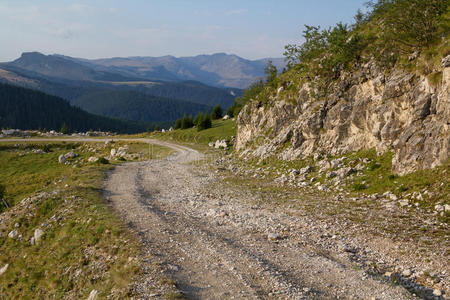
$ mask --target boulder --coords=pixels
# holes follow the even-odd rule
[[[116,153],[116,149],[112,148],[114,149],[111,149],[110,153],[111,157],[114,157],[115,156],[117,152]]]

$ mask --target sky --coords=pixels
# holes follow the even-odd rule
[[[38,51],[47,54],[61,54],[75,57],[88,58],[124,57],[135,56],[190,56],[223,52],[230,54],[235,54],[248,59],[256,59],[268,57],[282,57],[285,45],[291,43],[301,44],[302,39],[301,35],[305,24],[326,27],[331,26],[339,22],[352,23],[358,8],[364,9],[364,4],[368,0],[126,0],[93,0],[89,1],[43,0],[0,0],[0,61],[10,61],[19,57],[22,52]]]

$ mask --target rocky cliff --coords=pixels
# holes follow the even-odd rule
[[[313,82],[298,84],[295,100],[285,98],[282,86],[264,101],[252,101],[243,108],[238,117],[237,150],[243,150],[244,154],[264,158],[274,155],[285,160],[302,159],[317,153],[337,155],[362,149],[376,148],[378,155],[393,150],[392,172],[401,175],[420,169],[432,168],[442,164],[448,160],[450,143],[450,55],[442,60],[441,69],[434,72],[434,78],[401,70],[395,70],[387,74],[374,63],[368,63],[359,67],[355,72],[342,74],[328,89],[327,96],[319,99],[315,96],[317,92]]]

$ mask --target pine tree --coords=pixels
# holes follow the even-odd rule
[[[212,122],[210,114],[207,112],[204,117],[204,129],[207,129],[212,127]]]
[[[193,123],[194,125],[198,127],[199,125],[199,124],[203,118],[203,114],[202,113],[198,113],[196,117],[194,118]]]
[[[174,129],[177,130],[175,129],[180,129],[181,127],[181,122],[182,120],[181,119],[177,119],[175,122]]]
[[[233,106],[235,105],[231,106],[227,109],[226,114],[227,115],[231,118],[234,117],[234,112],[235,106]]]
[[[212,119],[214,120],[222,118],[223,112],[221,106],[217,104],[218,105],[214,106],[212,113]]]
[[[190,128],[189,120],[187,116],[185,115],[184,115],[181,121],[181,129],[186,129]]]
[[[68,129],[66,123],[63,123],[63,124],[60,131],[62,134],[66,134],[68,133]]]

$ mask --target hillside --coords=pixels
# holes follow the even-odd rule
[[[116,90],[114,91],[102,91],[90,93],[82,96],[72,101],[73,105],[80,107],[85,110],[95,114],[111,117],[138,121],[153,122],[172,122],[185,114],[190,115],[194,115],[199,112],[210,110],[209,106],[197,104],[175,99],[158,97],[148,95],[131,91],[122,91]]]
[[[450,17],[448,1],[414,2],[399,0],[374,3],[366,15],[360,14],[356,17],[357,23],[350,25],[338,24],[333,28],[323,30],[318,27],[307,26],[304,35],[306,42],[301,45],[288,45],[285,50],[290,69],[259,88],[247,91],[247,104],[239,114],[238,123],[237,148],[262,159],[273,156],[286,160],[305,159],[315,154],[340,155],[363,149],[375,149],[379,155],[393,151],[392,172],[396,174],[406,174],[416,170],[432,168],[443,164],[449,159],[450,138],[448,127],[450,116],[450,48],[449,39]]]
[[[18,59],[13,62],[2,64],[0,68],[0,82],[8,83],[28,88],[36,89],[46,93],[64,98],[73,104],[82,103],[86,97],[99,104],[91,104],[99,109],[100,103],[107,103],[108,99],[102,97],[117,92],[117,95],[124,95],[123,103],[116,97],[115,104],[122,105],[128,101],[125,91],[130,91],[140,93],[140,99],[145,97],[152,98],[158,97],[175,99],[181,106],[186,107],[190,106],[194,103],[212,107],[218,103],[225,108],[230,106],[233,102],[235,97],[241,94],[240,89],[230,88],[219,88],[210,86],[194,81],[150,81],[141,78],[127,77],[117,73],[99,71],[91,64],[67,57],[52,55],[45,55],[35,53],[25,53]],[[89,111],[90,107],[83,106],[91,113],[103,113],[99,111]],[[169,110],[170,103],[164,110]],[[160,102],[163,108],[165,103]]]
[[[141,123],[108,118],[95,115],[86,112],[79,108],[73,106],[61,98],[28,89],[13,86],[5,84],[0,84],[0,128],[35,129],[60,130],[65,123],[69,131],[82,131],[97,130],[127,133],[141,132],[154,125],[142,122]]]
[[[120,74],[97,71],[79,63],[56,56],[50,56],[44,55],[38,52],[28,52],[22,54],[21,57],[9,63],[9,65],[25,70],[33,72],[47,76],[65,79],[82,81],[91,80],[123,81],[129,81],[136,78],[121,76]]]

